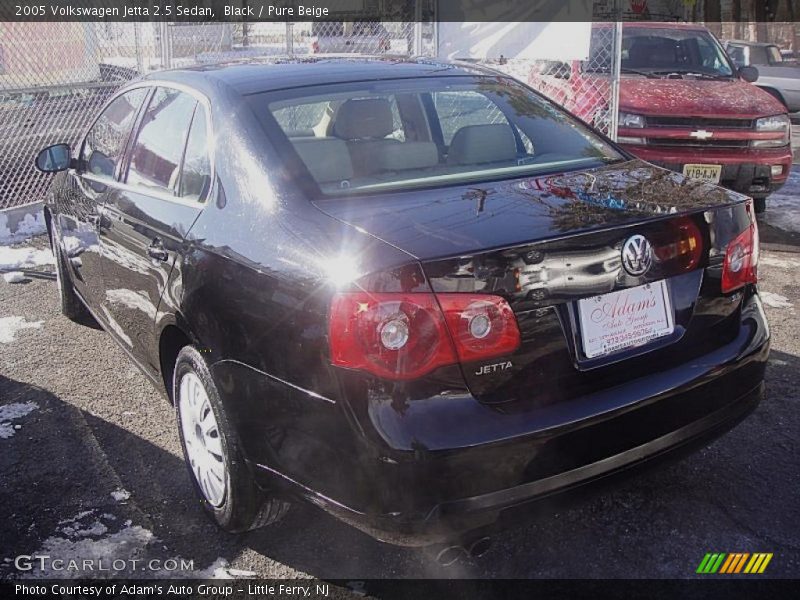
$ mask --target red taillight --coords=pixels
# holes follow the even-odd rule
[[[454,294],[341,292],[334,296],[331,307],[329,327],[331,359],[336,366],[367,371],[382,378],[404,380],[416,378],[443,366],[484,359],[513,352],[519,346],[520,336],[515,317],[504,299],[488,295]]]
[[[698,266],[703,256],[703,239],[700,229],[691,218],[683,217],[671,222],[666,233],[656,236],[654,250],[656,257],[662,262],[672,262],[678,270],[685,272],[691,271]]]
[[[437,294],[437,295],[461,362],[471,362],[512,353],[520,346],[520,335],[515,315],[506,301],[502,297],[483,295],[461,294]]]
[[[727,293],[735,290],[749,283],[757,284],[757,269],[759,246],[759,242],[757,225],[751,213],[751,223],[744,231],[728,244],[724,258],[721,284],[722,292]]]

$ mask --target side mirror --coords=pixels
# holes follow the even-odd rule
[[[36,167],[41,171],[47,173],[53,173],[65,170],[69,168],[71,163],[71,150],[69,144],[58,144],[52,145],[40,151],[36,158],[35,163]]]
[[[759,77],[759,72],[757,68],[752,66],[743,66],[738,69],[738,73],[740,77],[744,80],[748,82],[753,83],[757,81]]]

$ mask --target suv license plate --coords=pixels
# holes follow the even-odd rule
[[[579,300],[578,309],[583,351],[587,358],[594,358],[616,352],[630,347],[639,346],[658,338],[669,335],[674,332],[674,315],[666,283],[662,280],[640,286],[589,298]]]
[[[686,164],[683,168],[683,175],[711,183],[719,183],[721,176],[722,165],[696,164]]]

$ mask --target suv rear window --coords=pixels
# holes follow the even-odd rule
[[[611,146],[586,126],[512,80],[500,77],[445,77],[331,85],[251,95],[248,100],[267,132],[289,161],[299,161],[324,195],[335,195],[405,189],[517,177],[597,166],[624,158]]]

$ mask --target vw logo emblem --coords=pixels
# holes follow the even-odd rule
[[[652,262],[652,247],[650,243],[644,236],[637,234],[627,239],[623,245],[622,250],[622,262],[625,269],[631,276],[640,276],[646,273],[650,267]]]

